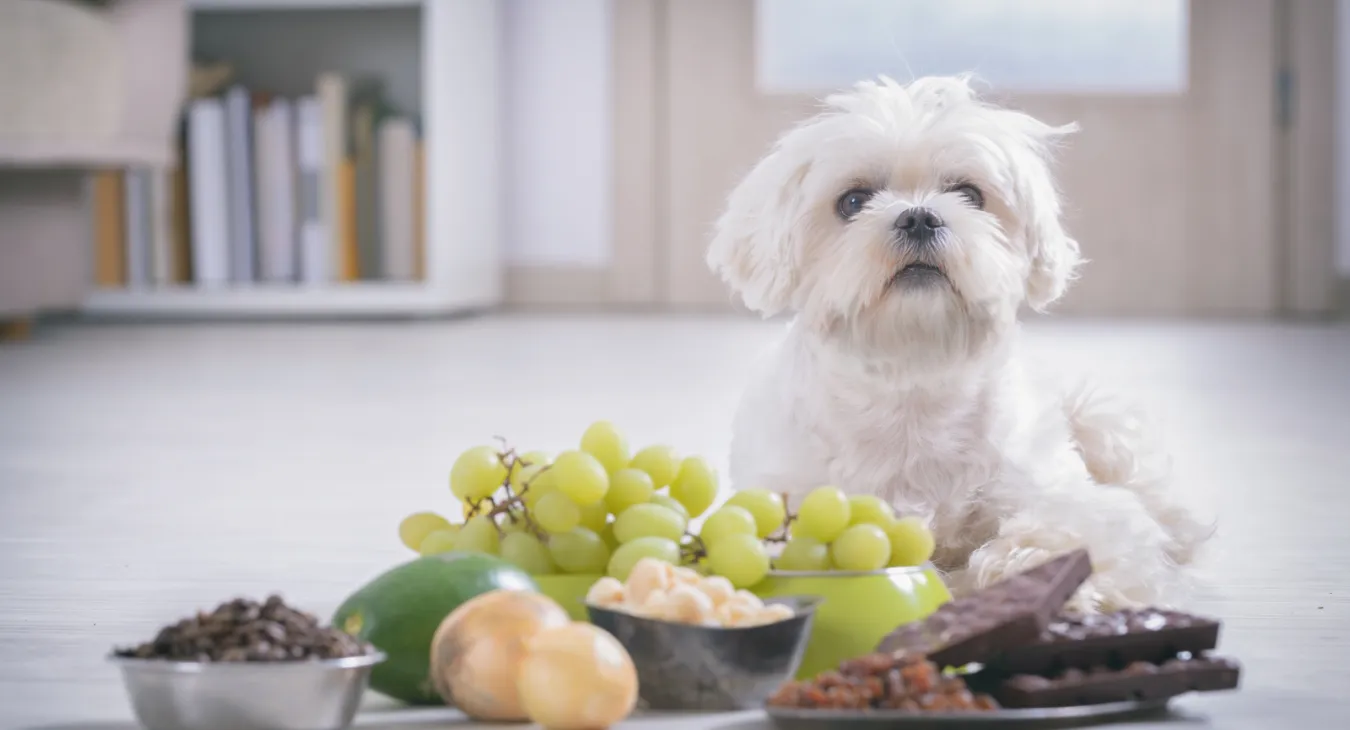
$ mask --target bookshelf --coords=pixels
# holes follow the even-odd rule
[[[241,82],[262,77],[262,85],[277,84],[279,95],[303,73],[346,64],[352,68],[334,71],[385,73],[409,57],[415,72],[386,80],[420,123],[420,191],[420,251],[417,277],[352,279],[336,275],[326,280],[238,281],[157,280],[96,287],[84,301],[83,312],[93,316],[165,318],[245,318],[433,316],[488,309],[502,302],[504,273],[499,212],[501,127],[499,105],[501,18],[496,0],[187,0],[196,29],[227,25],[253,55],[238,62]],[[296,28],[298,23],[315,34],[335,32],[342,42],[310,38],[311,53],[285,42],[285,27]],[[230,33],[204,32],[193,44],[226,36]]]

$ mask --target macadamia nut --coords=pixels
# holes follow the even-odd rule
[[[684,567],[677,567],[652,558],[644,558],[633,567],[625,584],[611,577],[600,578],[589,590],[586,599],[591,605],[658,620],[695,625],[722,627],[746,627],[772,623],[790,618],[795,614],[790,607],[780,604],[765,605],[760,598],[745,590],[735,590],[729,580],[720,576],[702,576],[697,571]]]

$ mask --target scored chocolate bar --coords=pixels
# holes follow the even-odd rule
[[[1088,552],[1080,549],[1052,559],[1038,566],[991,585],[973,594],[944,604],[927,618],[898,628],[881,641],[877,651],[884,653],[907,652],[925,654],[939,666],[962,666],[973,662],[987,663],[1007,650],[1036,641],[1065,603],[1092,573]]]
[[[1241,667],[1234,661],[1223,658],[1200,657],[1189,659],[1172,659],[1160,664],[1136,662],[1123,669],[1100,668],[1088,671],[1070,669],[1054,677],[1019,675],[1006,679],[993,689],[993,695],[1002,706],[1009,708],[1040,708],[1098,704],[1123,701],[1156,701],[1195,691],[1215,691],[1237,688]]]
[[[1159,663],[1185,652],[1195,655],[1214,649],[1218,643],[1220,625],[1218,621],[1185,613],[1152,608],[1145,608],[1091,616],[1057,616],[1034,643],[1007,649],[991,663],[991,667],[1008,674],[1050,675],[1070,668],[1085,669],[1102,666],[1119,669],[1135,662]]]

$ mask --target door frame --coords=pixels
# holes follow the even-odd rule
[[[1271,68],[1270,81],[1283,103],[1271,112],[1276,116],[1273,178],[1269,184],[1275,204],[1271,234],[1276,254],[1276,316],[1327,316],[1336,313],[1338,280],[1335,269],[1335,143],[1337,4],[1320,0],[1278,0],[1276,7],[1277,68]],[[614,158],[613,257],[605,299],[612,303],[671,309],[663,271],[667,241],[665,182],[670,172],[667,145],[666,11],[670,0],[613,0],[614,126]],[[725,311],[740,310],[729,301]]]
[[[1275,240],[1280,241],[1280,232],[1288,232],[1287,244],[1279,247],[1281,274],[1279,285],[1282,316],[1332,316],[1337,313],[1336,216],[1337,78],[1337,16],[1341,3],[1322,0],[1288,0],[1277,3],[1278,47],[1283,66],[1277,73],[1277,79],[1283,78],[1288,108],[1278,132],[1283,136],[1276,148],[1277,179],[1274,183],[1277,206]]]

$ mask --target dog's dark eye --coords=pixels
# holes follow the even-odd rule
[[[838,214],[845,220],[850,220],[860,213],[874,195],[874,191],[857,187],[848,191],[839,198],[836,205]]]
[[[949,192],[954,192],[959,194],[966,198],[968,204],[977,209],[984,209],[985,199],[983,194],[978,187],[970,183],[961,183],[948,188]]]

